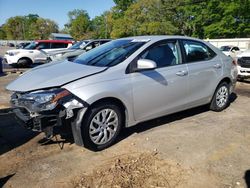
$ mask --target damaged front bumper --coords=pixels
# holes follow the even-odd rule
[[[58,100],[56,105],[54,109],[50,110],[34,111],[31,107],[32,101],[22,98],[22,94],[14,93],[11,100],[13,111],[18,122],[25,127],[34,131],[44,132],[47,139],[51,138],[62,130],[72,131],[75,142],[79,145],[82,145],[81,130],[81,124],[83,116],[88,108],[88,104],[72,94],[69,95]]]

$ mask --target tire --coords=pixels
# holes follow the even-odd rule
[[[32,62],[30,59],[24,58],[23,59],[19,59],[17,63],[18,65],[18,67],[26,67],[24,68],[28,67],[27,68],[31,66]]]
[[[224,82],[220,84],[219,84],[213,96],[212,100],[210,104],[210,109],[214,111],[219,112],[223,110],[228,107],[229,103],[229,95],[230,97],[229,90],[229,84],[225,82]]]
[[[123,124],[123,117],[120,109],[117,105],[105,103],[103,103],[103,104],[95,106],[88,111],[82,123],[82,137],[84,145],[87,148],[95,151],[99,151],[104,149],[114,144],[120,132],[121,128]],[[109,123],[113,122],[113,124],[107,125],[108,121]]]

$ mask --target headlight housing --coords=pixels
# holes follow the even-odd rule
[[[59,100],[71,94],[68,90],[60,88],[58,89],[59,88],[55,89],[47,90],[42,90],[24,94],[18,96],[18,94],[12,96],[12,103],[17,106],[22,106],[27,108],[31,111],[36,112],[53,110],[58,104]]]

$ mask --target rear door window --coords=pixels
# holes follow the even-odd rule
[[[205,61],[209,60],[216,56],[216,53],[209,48],[209,47],[204,44],[200,42],[194,41],[186,41],[184,40],[182,44],[183,44],[185,57],[186,58],[186,62],[190,62]]]
[[[68,44],[66,43],[51,43],[51,48],[67,48]]]

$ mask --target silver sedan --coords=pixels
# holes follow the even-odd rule
[[[229,105],[229,97],[235,86],[237,75],[237,69],[232,58],[226,56],[216,48],[210,44],[201,40],[180,36],[142,36],[118,39],[105,44],[83,54],[71,63],[66,60],[45,65],[32,69],[8,85],[7,89],[13,91],[11,99],[16,116],[29,128],[46,133],[47,138],[53,137],[55,128],[61,128],[65,126],[71,127],[75,143],[94,150],[100,150],[108,147],[115,142],[123,127],[129,127],[141,122],[201,105],[209,104],[211,110],[221,111]]]

